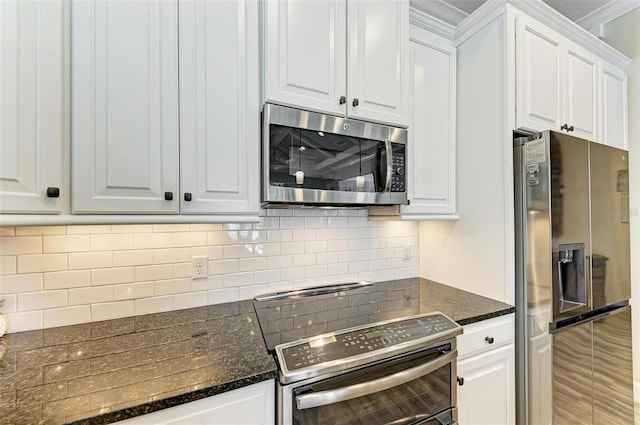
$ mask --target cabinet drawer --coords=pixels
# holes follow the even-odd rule
[[[457,346],[459,354],[459,359],[463,359],[492,349],[513,343],[514,337],[514,314],[510,314],[464,326],[464,330],[463,334],[457,337]]]

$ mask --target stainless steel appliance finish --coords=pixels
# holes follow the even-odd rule
[[[456,377],[457,354],[455,337],[462,332],[462,327],[439,312],[422,313],[419,282],[409,280],[395,283],[337,285],[331,293],[323,288],[314,295],[314,287],[303,296],[297,291],[291,291],[291,297],[279,293],[253,302],[268,350],[273,352],[279,368],[279,379],[277,405],[280,424],[428,424],[453,424],[457,418]]]
[[[627,152],[553,131],[514,139],[514,164],[516,247],[516,276],[517,410],[518,424],[565,424],[634,423],[631,363],[630,273],[628,207],[628,173]]]
[[[262,203],[264,207],[280,207],[294,205],[357,206],[407,204],[406,178],[405,180],[407,129],[398,128],[322,114],[265,103],[263,114],[263,186]]]

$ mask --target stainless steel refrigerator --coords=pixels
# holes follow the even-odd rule
[[[523,425],[572,424],[634,424],[631,333],[628,177],[627,152],[553,131],[546,131],[526,137],[514,137],[514,163],[516,250],[517,423]]]

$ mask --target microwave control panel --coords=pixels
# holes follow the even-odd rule
[[[405,183],[406,175],[405,170],[406,172],[405,155],[406,149],[405,145],[401,144],[393,143],[392,146],[392,154],[393,162],[391,188],[391,192],[406,192],[406,187]]]

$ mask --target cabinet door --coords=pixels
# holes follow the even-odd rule
[[[509,345],[498,349],[494,350],[458,362],[458,376],[464,379],[463,384],[458,386],[459,425],[476,425],[515,424],[514,378],[515,374],[514,363],[514,345]]]
[[[73,212],[144,213],[177,213],[179,208],[178,195],[178,34],[177,0],[123,2],[125,1],[89,0],[72,2],[72,146]]]
[[[628,121],[627,110],[627,78],[623,71],[616,67],[605,62],[602,65],[601,77],[602,97],[601,96],[602,112],[602,129],[601,142],[622,149],[628,149],[628,140],[627,125]]]
[[[412,112],[409,136],[407,174],[410,205],[402,206],[402,214],[414,215],[445,214],[455,214],[455,89],[456,57],[455,50],[450,43],[420,28],[411,27],[410,59],[412,79],[411,94]]]
[[[118,424],[137,425],[177,425],[181,424],[188,425],[202,424],[217,425],[271,425],[275,423],[274,381],[269,380],[210,397],[149,414],[117,422]]]
[[[62,1],[28,2],[17,0],[0,1],[0,212],[30,213],[58,213],[61,209],[61,199],[68,199],[66,188],[62,187],[63,165],[63,105],[62,48],[63,30]],[[47,197],[48,187],[60,189],[63,197]]]
[[[376,121],[403,126],[408,126],[410,105],[409,92],[410,81],[409,62],[409,2],[404,0],[395,1],[384,0],[382,1],[351,1],[347,2],[348,56],[348,82],[349,95],[347,101],[347,113],[350,117]]]
[[[264,101],[293,106],[311,110],[341,115],[345,115],[345,105],[340,103],[340,97],[346,95],[346,5],[344,0],[317,1],[293,0],[274,0],[264,2],[264,82]]]
[[[258,50],[258,4],[254,1],[223,0],[225,1],[201,1],[180,2],[180,135],[181,213],[225,213],[229,214],[258,213],[259,179],[260,126]]]
[[[599,139],[597,130],[599,119],[598,58],[586,50],[572,43],[567,42],[567,48],[564,57],[565,76],[564,81],[565,91],[564,118],[562,123],[574,128],[569,134],[591,140]]]
[[[516,64],[516,127],[532,131],[542,131],[548,129],[559,130],[561,125],[561,56],[562,52],[560,42],[561,36],[537,21],[520,14],[517,18],[516,41],[517,45]]]

